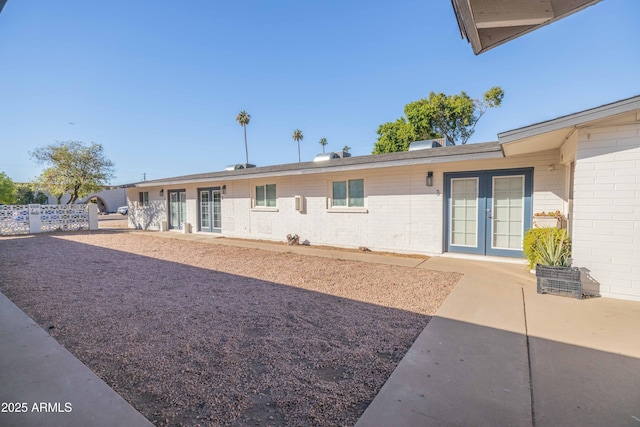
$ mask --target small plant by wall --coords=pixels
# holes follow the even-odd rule
[[[541,228],[532,228],[525,233],[523,245],[523,252],[529,263],[529,268],[534,269],[537,264],[552,266],[571,266],[571,240],[566,230],[553,227],[543,227]]]

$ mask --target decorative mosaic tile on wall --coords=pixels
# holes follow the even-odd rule
[[[29,216],[28,205],[0,205],[0,235],[6,235],[25,234],[29,233],[30,228],[29,223]]]
[[[38,210],[31,214],[40,215],[40,232],[63,231],[87,230],[90,228],[88,211],[89,205],[83,204],[76,204],[74,205],[40,205]],[[9,235],[26,234],[30,233],[30,216],[29,205],[0,205],[0,235]],[[31,205],[31,208],[38,209],[38,205]]]
[[[89,218],[87,205],[81,204],[75,205],[42,205],[40,210],[41,220],[41,232],[58,231],[64,231],[85,230],[89,230]]]

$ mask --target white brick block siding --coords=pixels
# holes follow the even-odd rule
[[[588,269],[592,277],[600,283],[601,296],[640,301],[640,229],[640,125],[625,125],[620,127],[580,130],[579,135],[575,172],[573,230],[573,251],[574,265]]]
[[[166,221],[166,198],[169,190],[185,189],[187,193],[187,220],[192,226],[194,232],[198,232],[198,188],[226,185],[226,194],[222,196],[222,236],[271,240],[285,242],[287,234],[298,234],[303,242],[307,241],[312,245],[331,245],[356,248],[362,246],[375,250],[407,253],[442,254],[444,241],[444,173],[513,168],[534,167],[534,183],[533,212],[563,210],[565,189],[564,168],[560,163],[558,150],[506,159],[484,160],[389,168],[374,168],[349,172],[310,174],[282,177],[228,180],[168,187],[164,187],[164,199],[159,196],[160,187],[140,188],[128,190],[130,209],[135,212],[130,216],[130,226],[147,229],[159,229],[162,221]],[[332,212],[327,206],[332,195],[332,181],[364,179],[365,212]],[[277,210],[265,210],[251,207],[256,185],[276,184]],[[138,207],[138,190],[149,191],[151,209]],[[295,211],[294,197],[303,195],[305,208],[302,212]],[[433,186],[426,187],[426,176],[429,171],[433,172]]]
[[[127,188],[128,223],[130,228],[149,230],[159,230],[162,222],[167,221],[166,203],[163,197],[159,195],[159,188]],[[139,202],[139,193],[143,191],[147,191],[149,195],[149,206],[141,206]]]

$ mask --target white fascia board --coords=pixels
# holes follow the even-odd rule
[[[306,175],[361,170],[395,167],[404,167],[416,165],[444,163],[473,160],[500,158],[504,157],[501,151],[490,152],[449,156],[425,157],[427,158],[396,160],[382,162],[348,165],[336,167],[332,167],[318,168],[266,173],[241,176],[233,179],[251,179],[254,177],[264,178],[265,177]]]
[[[569,115],[517,129],[498,134],[498,141],[503,144],[567,128],[568,129],[601,119],[629,112],[635,110],[640,109],[640,96],[631,98]]]
[[[504,158],[503,151],[491,151],[489,152],[464,154],[460,155],[427,157],[415,159],[393,160],[382,162],[357,164],[334,167],[327,166],[322,168],[302,169],[272,172],[256,173],[234,176],[205,177],[194,179],[174,180],[147,182],[138,183],[135,187],[175,186],[211,182],[223,182],[266,178],[275,177],[308,175],[371,169],[394,167],[403,167],[417,165],[422,165],[477,160]]]

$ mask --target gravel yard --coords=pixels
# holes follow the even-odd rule
[[[20,237],[0,237],[0,290],[153,423],[157,425],[353,425],[457,282],[459,275],[412,268],[390,266],[155,237],[153,233],[106,231],[44,234]]]

